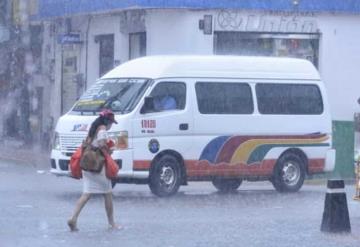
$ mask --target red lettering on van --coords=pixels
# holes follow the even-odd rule
[[[141,127],[146,129],[150,128],[148,129],[152,129],[156,128],[156,120],[142,120],[141,123]]]

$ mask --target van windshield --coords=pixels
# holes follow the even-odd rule
[[[150,80],[146,79],[125,79],[103,79],[98,81],[87,90],[81,97],[72,110],[74,112],[97,112],[104,108],[112,109],[112,111],[124,113],[132,111],[138,102],[148,86]]]

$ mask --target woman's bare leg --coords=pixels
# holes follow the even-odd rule
[[[79,199],[78,200],[76,204],[74,212],[72,216],[68,221],[68,225],[71,231],[76,231],[78,230],[77,225],[77,220],[80,213],[82,209],[88,201],[90,198],[91,194],[87,193],[83,193]]]
[[[112,194],[111,192],[109,193],[104,194],[105,207],[108,220],[108,222],[111,228],[113,228],[117,229],[120,227],[115,223],[114,219],[113,210],[113,205]]]

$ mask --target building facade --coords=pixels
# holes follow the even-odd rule
[[[34,22],[30,23],[30,16],[35,15],[39,3],[34,0],[2,0],[0,3],[0,55],[1,59],[0,64],[0,109],[1,113],[0,120],[0,135],[2,143],[7,138],[20,139],[28,144],[34,141],[44,141],[43,130],[46,126],[43,126],[44,119],[43,112],[43,100],[46,93],[46,80],[42,80],[41,63],[42,39],[41,22]]]
[[[49,113],[54,120],[69,110],[77,98],[98,78],[113,67],[136,57],[163,54],[202,54],[282,56],[298,57],[310,60],[319,70],[327,89],[333,118],[334,144],[337,150],[337,164],[336,175],[352,176],[353,167],[354,134],[353,125],[354,113],[358,111],[359,106],[356,100],[359,98],[360,86],[358,82],[360,61],[360,28],[360,1],[352,0],[262,0],[232,1],[228,0],[216,1],[168,1],[156,0],[112,1],[88,0],[79,2],[75,0],[62,1],[38,0],[38,12],[33,19],[41,22],[43,27],[43,35],[42,68],[49,76],[51,87],[49,94]]]

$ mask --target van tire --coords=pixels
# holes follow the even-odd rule
[[[177,193],[181,183],[181,173],[180,164],[178,160],[173,156],[168,154],[167,153],[154,162],[153,166],[150,171],[149,183],[149,187],[152,193],[160,197],[167,197]]]
[[[304,164],[300,157],[292,153],[286,153],[279,158],[275,166],[273,174],[271,181],[275,189],[279,192],[296,192],[302,187],[305,177],[305,169]]]
[[[242,179],[238,178],[214,178],[213,180],[212,178],[212,183],[217,190],[223,193],[227,193],[230,192],[235,191],[238,189],[242,182]]]

